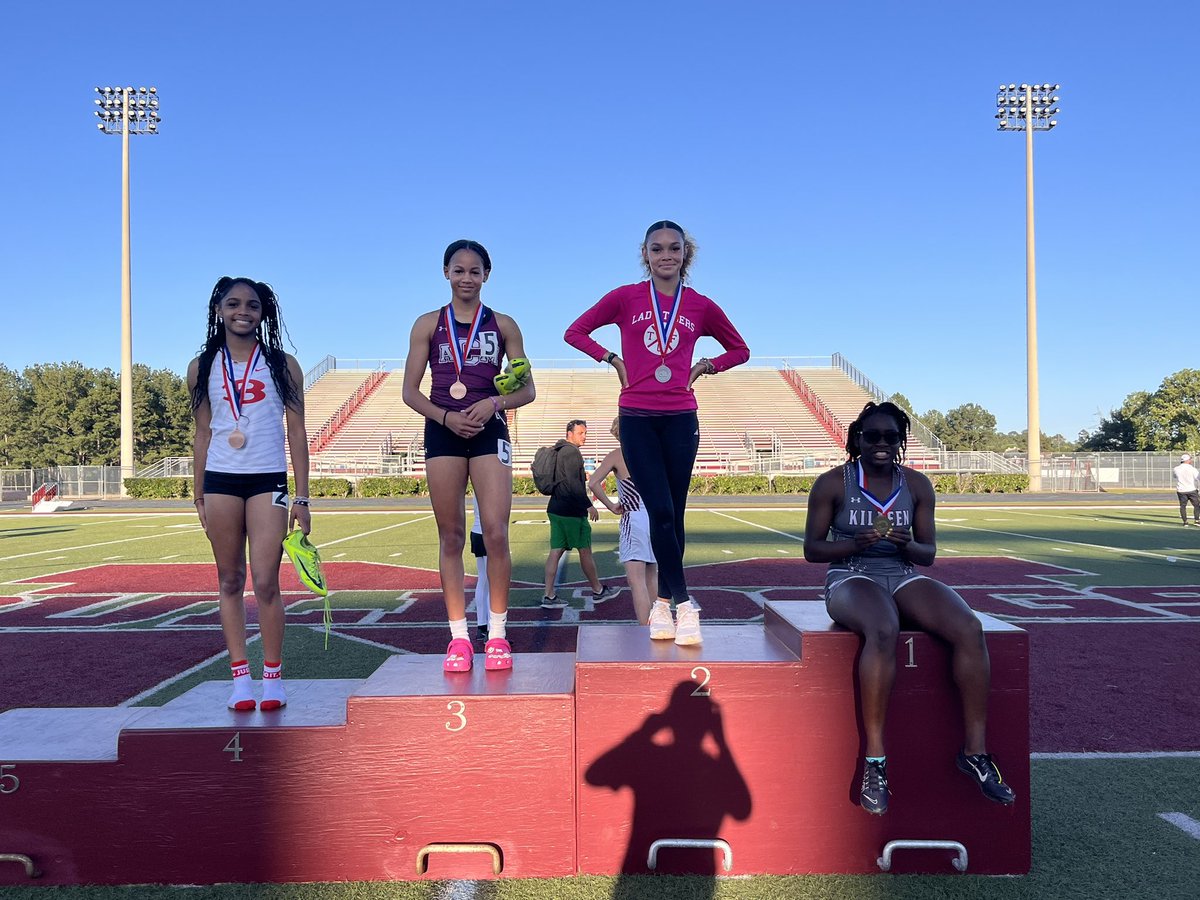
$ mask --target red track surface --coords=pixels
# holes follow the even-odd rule
[[[973,607],[989,613],[1021,617],[1031,636],[1031,738],[1035,751],[1140,751],[1200,749],[1194,722],[1200,719],[1200,613],[1186,621],[1137,624],[1122,619],[1155,617],[1154,605],[1200,589],[1172,587],[1173,598],[1151,588],[1115,588],[1083,592],[1052,581],[1063,569],[995,558],[939,560],[931,574],[958,588]],[[224,650],[214,600],[214,571],[209,564],[109,565],[38,577],[22,583],[22,597],[0,597],[0,651],[5,677],[0,709],[22,706],[108,706],[117,704]],[[358,625],[374,603],[334,611],[335,626],[356,637],[407,652],[437,653],[444,649],[447,636],[436,572],[372,563],[326,563],[327,578],[338,590],[387,591],[392,599],[373,622]],[[791,558],[713,564],[689,569],[689,580],[708,620],[750,620],[761,614],[758,605],[735,585],[757,590],[770,599],[818,599],[825,569]],[[573,652],[577,627],[558,611],[515,607],[509,614],[514,652]],[[594,609],[574,612],[579,622],[632,620],[630,596],[626,592]],[[290,603],[305,596],[293,573],[285,567],[281,584]],[[317,609],[289,614],[289,624],[320,625]],[[129,601],[99,615],[83,608],[120,598]],[[167,616],[172,625],[138,629],[137,623]],[[414,602],[397,607],[395,597],[408,590]],[[1062,618],[1106,621],[1036,622]],[[246,606],[252,622],[256,618],[252,598]],[[13,608],[31,597],[37,603]]]

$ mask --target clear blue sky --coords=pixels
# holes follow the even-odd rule
[[[197,3],[118,8],[89,3],[9,3],[4,13],[7,124],[0,150],[3,208],[0,256],[10,294],[0,335],[0,361],[11,367],[73,359],[119,369],[120,139],[99,134],[93,114],[93,85],[157,85],[163,102],[161,134],[133,139],[134,360],[182,372],[201,341],[207,296],[220,274],[246,274],[275,284],[301,365],[324,357],[401,358],[413,318],[449,299],[440,257],[449,240],[470,236],[489,247],[495,267],[484,301],[516,317],[532,358],[570,358],[563,328],[609,288],[640,279],[636,248],[647,223],[668,216],[686,225],[700,245],[692,283],[724,307],[758,356],[826,356],[838,350],[887,390],[905,392],[919,411],[977,401],[997,415],[1000,430],[1025,428],[1024,136],[995,131],[995,90],[1000,81],[1061,83],[1060,127],[1035,139],[1042,428],[1074,437],[1136,390],[1154,390],[1168,373],[1200,365],[1196,336],[1200,125],[1196,96],[1200,16],[1194,3],[1062,3],[1037,6],[952,2],[882,3],[360,3]]]

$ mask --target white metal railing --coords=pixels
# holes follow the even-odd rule
[[[890,395],[886,394],[881,388],[852,364],[840,353],[835,353],[832,358],[834,366],[841,369],[850,379],[873,396],[879,402],[887,401]],[[944,443],[923,423],[910,410],[909,414],[913,432],[921,442],[932,450],[939,451],[945,449]]]

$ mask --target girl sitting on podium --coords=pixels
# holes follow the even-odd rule
[[[927,477],[901,463],[911,422],[905,412],[891,402],[869,402],[847,432],[848,462],[819,476],[809,496],[804,552],[807,561],[830,564],[825,583],[825,602],[831,619],[864,637],[858,668],[866,748],[859,802],[870,814],[886,813],[889,797],[883,729],[896,668],[896,647],[901,624],[922,629],[951,646],[953,676],[960,695],[966,736],[955,763],[991,800],[1011,805],[1015,795],[986,749],[985,738],[991,665],[981,623],[960,595],[946,585],[914,571],[914,566],[931,566],[936,553],[933,487]]]

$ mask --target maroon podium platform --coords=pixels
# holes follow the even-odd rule
[[[403,878],[494,878],[493,859],[483,849],[490,845],[499,855],[504,877],[548,877],[575,874],[576,846],[574,823],[574,654],[518,654],[511,672],[487,672],[480,654],[471,673],[442,673],[440,659],[427,656],[392,656],[351,696],[348,738],[359,774],[345,788],[365,821],[375,823],[377,839],[392,846],[389,869],[371,877]],[[423,854],[428,845],[442,845]]]
[[[703,645],[680,648],[670,641],[650,641],[646,627],[631,626],[583,626],[579,629],[576,672],[579,870],[587,875],[650,871],[650,852],[655,851],[654,871],[723,874],[798,871],[790,862],[795,830],[803,824],[805,813],[793,801],[794,784],[804,776],[787,762],[807,727],[794,708],[804,686],[801,660],[759,625],[705,626]]]
[[[10,710],[0,720],[0,853],[28,858],[40,877],[33,882],[20,862],[0,862],[0,884],[283,882],[475,877],[568,875],[575,871],[572,654],[523,655],[512,672],[442,673],[440,656],[394,656],[366,681],[291,681],[288,706],[273,712],[235,713],[224,708],[229,684],[210,681],[160,708]]]
[[[967,853],[967,872],[987,874],[1023,874],[1029,872],[1031,853],[1027,632],[981,613],[991,661],[992,688],[989,702],[988,745],[1018,798],[1010,808],[990,801],[955,766],[954,758],[962,743],[961,707],[951,676],[949,647],[923,632],[901,632],[897,652],[897,668],[885,732],[892,799],[886,816],[870,816],[856,804],[865,743],[858,708],[856,672],[860,643],[858,636],[832,623],[820,601],[768,601],[764,610],[765,630],[801,656],[802,690],[795,712],[806,722],[803,738],[780,764],[791,766],[796,797],[815,814],[808,827],[794,834],[796,862],[807,872],[875,873],[884,847],[890,841],[938,841],[962,843]],[[893,854],[891,871],[953,872],[954,851],[900,849]]]

